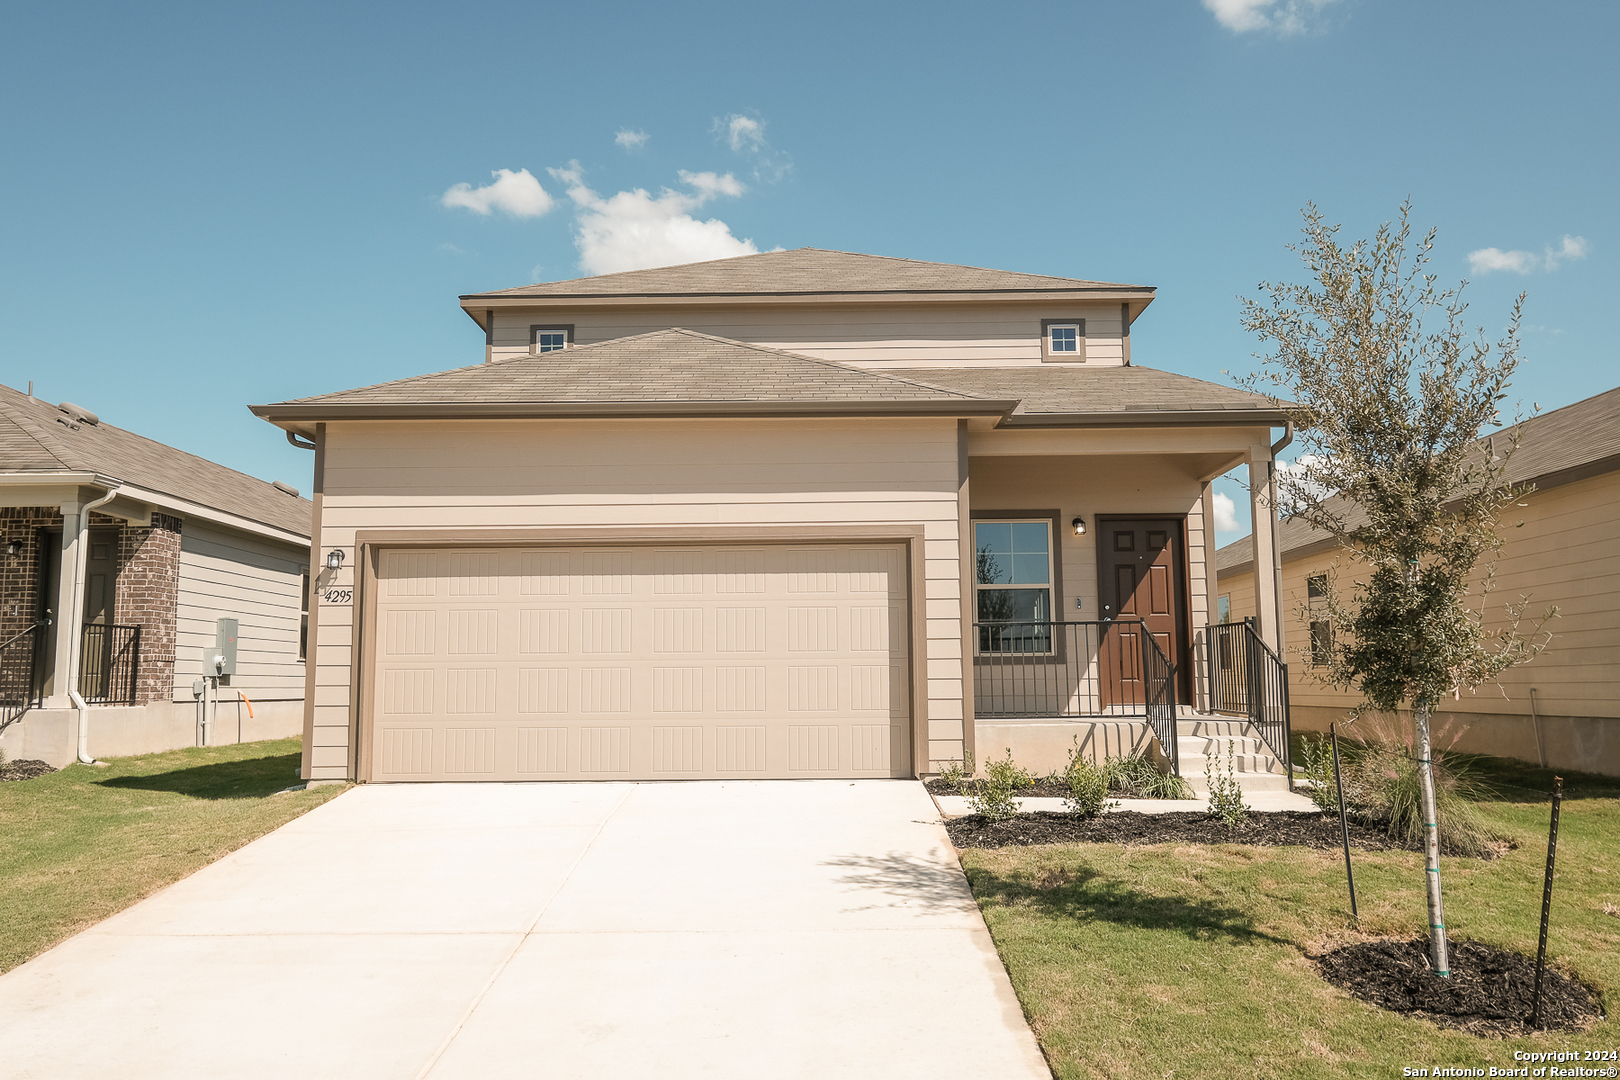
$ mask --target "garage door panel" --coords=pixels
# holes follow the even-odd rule
[[[897,546],[807,545],[772,547],[385,551],[380,560],[371,700],[372,780],[747,776],[909,776],[910,616],[904,550]]]

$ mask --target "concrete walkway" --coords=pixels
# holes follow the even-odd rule
[[[1267,812],[1290,810],[1314,813],[1319,808],[1306,796],[1297,792],[1277,791],[1244,792],[1244,803],[1252,811]],[[1117,810],[1153,814],[1189,811],[1208,812],[1207,796],[1188,800],[1148,799],[1117,799]],[[1065,800],[1057,797],[1017,797],[1020,811],[1066,812]],[[965,816],[973,812],[964,796],[941,795],[933,797],[941,812],[948,817]]]
[[[694,783],[368,786],[357,788],[0,978],[0,1072],[10,1078],[368,1078],[625,1077],[784,1078],[993,1076],[1000,1080],[1050,1077],[949,846],[932,801],[916,781],[713,782]]]

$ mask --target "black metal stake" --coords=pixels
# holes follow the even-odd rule
[[[1330,729],[1335,779],[1337,788],[1339,813],[1341,820],[1341,831],[1352,915],[1358,922],[1359,919],[1350,853],[1347,819],[1336,733],[1336,724],[1330,724]]]
[[[1562,778],[1555,775],[1552,797],[1552,806],[1542,908],[1531,1021],[1532,1028],[1540,1028],[1546,953],[1559,821],[1562,796]]]

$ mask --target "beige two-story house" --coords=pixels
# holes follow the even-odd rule
[[[460,299],[484,339],[476,363],[397,382],[256,407],[253,412],[315,445],[315,584],[306,730],[305,776],[365,780],[912,776],[1010,747],[1033,763],[1080,743],[1094,754],[1176,742],[1173,710],[1197,708],[1201,630],[1211,617],[1214,552],[1210,480],[1246,462],[1263,493],[1282,413],[1262,397],[1136,364],[1130,330],[1155,298],[1147,287],[804,249],[478,293]]]

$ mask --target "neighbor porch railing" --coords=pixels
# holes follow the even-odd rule
[[[140,626],[124,626],[89,622],[83,626],[83,647],[78,691],[87,704],[135,704],[141,630]]]
[[[1210,712],[1246,717],[1258,735],[1282,764],[1292,786],[1290,743],[1291,728],[1287,664],[1259,637],[1253,618],[1241,622],[1210,625],[1206,630],[1207,695]]]
[[[37,705],[35,678],[37,653],[40,632],[47,624],[43,621],[38,621],[0,644],[0,727],[4,727],[29,708]]]
[[[1179,776],[1176,744],[1176,668],[1139,619],[1122,618],[1108,621],[982,621],[974,623],[974,710],[977,719],[1018,718],[1139,718],[1147,721]]]

